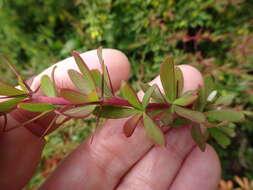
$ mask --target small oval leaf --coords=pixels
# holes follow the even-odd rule
[[[187,92],[183,94],[180,98],[176,99],[173,103],[177,105],[183,106],[187,106],[192,104],[197,100],[198,96],[196,92],[197,91],[187,91]]]
[[[123,127],[123,131],[126,136],[126,137],[130,137],[132,135],[140,120],[142,115],[141,114],[137,114],[133,116],[127,120]]]
[[[211,111],[205,112],[205,114],[208,118],[213,119],[219,121],[224,121],[239,122],[244,120],[245,118],[243,113],[239,111],[231,110],[215,110]]]
[[[96,107],[96,105],[85,105],[87,106],[83,106],[69,109],[67,111],[63,112],[64,115],[69,116],[75,118],[82,118],[86,117],[92,113]]]
[[[178,106],[174,106],[175,112],[180,116],[190,120],[198,123],[202,123],[206,121],[206,118],[204,114],[200,112],[192,110]]]
[[[129,84],[125,83],[124,82],[121,88],[121,91],[123,95],[124,98],[127,99],[130,104],[134,107],[138,109],[142,110],[142,105],[140,101],[137,96],[136,92],[134,90]]]
[[[57,95],[56,90],[53,83],[49,77],[50,76],[44,75],[41,77],[41,81],[40,82],[42,90],[45,95],[49,97],[56,97]]]
[[[166,96],[170,101],[174,101],[174,100],[176,97],[177,92],[176,91],[176,85],[175,87],[176,82],[175,73],[175,69],[173,59],[172,57],[168,56],[162,64],[160,70],[160,76],[161,82],[165,92]]]
[[[24,100],[26,98],[24,97],[17,97],[19,98],[14,98],[7,100],[6,100],[2,102],[0,102],[0,113],[5,113],[10,111],[16,107],[18,103]]]
[[[15,88],[7,84],[0,81],[0,95],[7,96],[12,96],[26,94],[26,91],[23,91]]]
[[[128,117],[135,114],[139,113],[139,111],[135,109],[124,107],[109,106],[105,106],[101,111],[100,116],[104,118],[109,118],[114,119]],[[94,112],[95,115],[99,115],[98,114],[100,110],[98,107]]]
[[[28,111],[35,112],[45,112],[50,111],[55,109],[55,106],[53,104],[41,103],[20,103],[19,105],[18,103],[18,108],[20,108]]]
[[[146,113],[143,113],[144,128],[149,138],[155,143],[159,145],[165,145],[165,138],[163,132],[161,130],[154,122]]]

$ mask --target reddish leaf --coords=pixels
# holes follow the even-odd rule
[[[123,131],[126,136],[126,137],[130,137],[133,133],[138,124],[138,123],[140,120],[142,115],[140,114],[138,114],[131,117],[131,118],[127,120],[123,127]]]

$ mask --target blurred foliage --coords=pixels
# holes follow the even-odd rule
[[[168,55],[172,55],[175,59],[176,64],[190,64],[196,66],[204,74],[212,74],[216,80],[217,88],[223,96],[232,92],[236,97],[233,103],[236,108],[245,110],[248,115],[248,121],[236,125],[237,135],[232,139],[232,143],[226,150],[214,144],[221,158],[224,178],[229,180],[233,175],[246,176],[253,180],[253,118],[252,114],[253,106],[253,22],[253,2],[249,0],[123,0],[63,0],[59,1],[51,0],[0,0],[0,54],[6,55],[27,78],[41,71],[53,63],[69,56],[69,52],[74,49],[80,52],[95,48],[101,45],[105,47],[119,49],[127,55],[132,65],[132,74],[131,81],[149,81],[157,74],[161,61]],[[65,128],[59,130],[49,137],[49,143],[45,150],[42,162],[38,171],[46,171],[46,160],[61,157],[72,149],[64,150],[79,143],[71,137],[64,141],[64,134],[72,130],[78,138],[82,140],[87,136],[80,124],[73,129],[73,124],[68,124]],[[0,74],[13,79],[9,81],[14,83],[14,76],[1,64]],[[43,177],[43,172],[38,174],[32,181],[29,190],[36,186]],[[63,144],[59,149],[62,153],[55,153],[56,145]]]

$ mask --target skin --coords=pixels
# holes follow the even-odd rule
[[[59,166],[47,180],[39,189],[59,189],[63,190],[76,189],[83,189],[92,190],[96,189],[143,190],[164,190],[168,189],[173,190],[216,190],[220,177],[220,163],[216,153],[212,147],[208,145],[205,152],[201,152],[192,139],[190,133],[189,126],[185,126],[174,128],[166,133],[166,146],[163,147],[155,146],[146,136],[142,126],[138,126],[133,135],[129,139],[124,136],[122,128],[127,119],[119,119],[115,120],[108,120],[105,124],[105,126],[96,132],[92,144],[89,139],[80,144],[78,148],[65,158]],[[45,143],[43,139],[38,137],[39,133],[41,136],[46,129],[50,120],[51,116],[46,117],[38,122],[27,127],[21,127],[6,133],[0,134],[0,189],[5,189],[12,190],[21,189],[29,180],[32,176],[39,162],[42,151]],[[130,73],[130,66],[127,58],[121,51],[110,49],[105,49],[102,54],[110,72],[114,89],[118,89],[122,80],[127,80]],[[67,70],[71,68],[78,70],[72,57],[58,63],[55,75],[57,86],[60,88],[75,88],[67,76]],[[183,64],[181,67],[184,77],[184,91],[195,89],[204,82],[201,75],[195,68]],[[8,128],[17,124],[29,118],[32,114],[19,110],[14,110],[8,117]],[[99,64],[95,50],[82,53],[82,57],[90,68],[99,68]],[[40,77],[44,74],[50,74],[52,70],[52,66],[33,79],[32,89],[34,89],[39,85]],[[159,79],[157,78],[150,83],[159,83]]]

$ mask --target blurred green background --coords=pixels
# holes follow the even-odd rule
[[[236,125],[236,135],[231,140],[231,145],[225,149],[212,142],[221,159],[224,179],[231,179],[234,175],[245,176],[253,180],[253,120],[252,116],[253,102],[253,1],[248,0],[108,0],[0,0],[0,54],[5,54],[24,76],[28,78],[46,68],[50,65],[69,56],[72,49],[81,52],[96,48],[101,45],[108,48],[115,48],[121,50],[128,56],[132,66],[131,82],[142,81],[147,82],[156,76],[161,62],[168,55],[172,55],[175,59],[176,64],[191,64],[198,68],[204,75],[210,72],[216,79],[216,88],[224,95],[232,92],[236,97],[232,105],[250,112],[246,122]],[[36,189],[50,172],[56,167],[60,160],[81,142],[93,129],[94,122],[91,118],[88,122],[78,121],[70,121],[63,127],[49,136],[42,160],[35,176],[25,189]],[[0,76],[4,76],[10,83],[15,84],[15,78],[9,69],[0,64]]]

